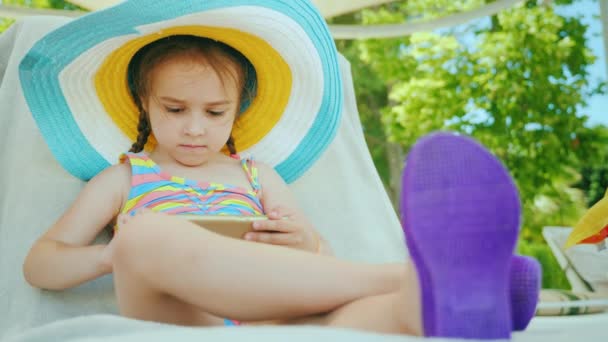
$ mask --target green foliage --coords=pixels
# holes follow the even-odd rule
[[[48,0],[49,6],[52,8],[58,9],[73,10],[83,10],[83,9],[77,6],[63,0]]]
[[[5,5],[22,6],[24,7],[35,8],[62,9],[67,10],[84,10],[79,7],[63,0],[2,0],[1,3]],[[4,32],[15,20],[12,18],[4,18],[0,17],[0,33]]]
[[[526,1],[492,17],[477,21],[467,26],[433,32],[416,33],[408,37],[339,42],[339,48],[351,62],[362,122],[366,125],[373,121],[373,137],[398,142],[406,152],[418,138],[434,130],[449,130],[471,135],[481,142],[505,163],[516,181],[522,200],[524,215],[521,243],[544,244],[540,230],[547,225],[574,225],[587,208],[585,198],[597,198],[599,189],[606,186],[595,178],[603,179],[608,141],[599,139],[599,132],[586,127],[587,118],[581,110],[590,94],[604,94],[606,84],[591,84],[588,68],[596,59],[587,46],[585,35],[588,27],[578,17],[561,17],[551,6],[539,1]],[[484,4],[484,0],[435,1],[409,0],[395,2],[335,19],[338,23],[380,24],[429,19],[471,9]],[[375,143],[371,148],[376,165],[387,165],[386,145]],[[387,188],[398,173],[380,171]],[[593,166],[589,161],[602,159],[604,163]],[[572,184],[583,181],[578,190]],[[573,2],[562,0],[555,4],[567,4]],[[555,285],[549,277],[547,286]],[[542,253],[549,253],[547,249],[539,248]],[[381,132],[377,125],[381,117]],[[593,171],[583,171],[592,166]]]
[[[4,18],[0,17],[0,33],[4,32],[8,27],[14,23],[14,19],[8,18]]]
[[[592,206],[605,196],[608,190],[608,166],[597,166],[593,167],[584,167],[581,171],[582,176],[582,180],[580,184],[583,189],[586,190],[587,196],[587,205]]]
[[[6,5],[12,5],[28,7],[33,8],[50,8],[55,9],[76,10],[81,8],[68,2],[63,0],[3,0],[2,3]]]
[[[582,134],[576,144],[577,146],[582,145],[597,145],[596,149],[599,153],[591,155],[585,155],[583,159],[587,161],[580,169],[581,179],[575,186],[585,192],[587,206],[592,206],[608,193],[608,147],[608,127],[597,126]]]

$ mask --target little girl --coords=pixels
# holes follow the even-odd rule
[[[23,265],[26,280],[35,287],[57,290],[73,287],[112,272],[120,313],[128,317],[184,325],[209,326],[239,324],[317,324],[414,335],[495,338],[509,337],[512,328],[524,328],[535,310],[534,288],[522,290],[530,301],[522,311],[511,292],[518,287],[508,277],[523,274],[536,266],[533,262],[511,263],[519,222],[519,203],[513,183],[501,164],[474,141],[452,135],[440,133],[421,140],[409,154],[403,180],[402,219],[412,260],[403,265],[371,265],[354,263],[331,257],[331,249],[303,214],[283,180],[272,167],[251,158],[239,158],[233,132],[239,124],[239,116],[256,97],[256,74],[250,62],[237,50],[216,40],[189,35],[172,35],[147,44],[130,59],[127,84],[139,112],[138,136],[130,151],[121,155],[119,163],[107,168],[90,180],[72,205],[32,247]],[[269,220],[256,222],[242,240],[217,235],[179,217],[184,213],[202,215],[218,214],[267,215]],[[108,245],[90,245],[94,238],[108,225],[115,226],[116,234]],[[155,146],[149,153],[142,150],[152,135]]]

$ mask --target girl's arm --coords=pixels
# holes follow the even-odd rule
[[[270,210],[274,208],[285,208],[294,214],[292,216],[295,220],[302,221],[302,225],[308,225],[311,231],[314,248],[313,252],[317,252],[324,255],[333,255],[333,252],[329,244],[313,226],[308,220],[303,212],[300,208],[293,194],[281,177],[276,172],[272,167],[262,163],[258,163],[259,175],[259,179],[262,190],[262,202],[265,210]]]
[[[76,200],[51,228],[34,243],[25,260],[23,267],[25,279],[33,286],[44,289],[59,290],[73,287],[111,272],[111,266],[102,262],[102,251],[106,245],[89,245],[108,223],[112,221],[121,208],[126,198],[127,192],[130,187],[130,167],[125,164],[118,164],[103,171],[86,184]]]

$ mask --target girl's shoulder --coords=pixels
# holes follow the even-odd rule
[[[132,152],[126,152],[121,154],[118,159],[118,163],[120,164],[124,164],[128,161],[137,160],[147,161],[151,161],[151,160],[147,153],[143,152],[136,152],[138,153]]]
[[[104,193],[110,195],[115,198],[123,204],[127,197],[131,186],[131,167],[127,164],[119,163],[108,167],[89,180],[87,186],[94,192]]]
[[[273,167],[268,164],[264,162],[259,161],[255,161],[254,164],[258,175],[259,181],[262,186],[268,186],[272,187],[278,184],[285,184],[283,179]]]
[[[94,177],[94,178],[103,178],[107,181],[109,181],[118,185],[126,185],[126,188],[130,186],[131,169],[128,163],[119,162],[121,163],[114,164],[108,167]]]

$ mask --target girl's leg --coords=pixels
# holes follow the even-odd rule
[[[137,277],[128,273],[128,271],[118,268],[114,273],[115,287],[118,299],[121,314],[127,317],[150,321],[160,322],[179,325],[196,326],[219,326],[224,324],[224,319],[208,313],[195,306],[181,300],[173,296],[162,293],[150,288],[145,284],[138,282]]]
[[[403,267],[394,265],[375,265],[359,264],[281,247],[228,238],[207,231],[178,217],[152,213],[143,213],[132,218],[122,225],[115,238],[113,261],[116,290],[121,313],[133,318],[167,321],[167,315],[155,313],[150,307],[164,309],[165,303],[177,300],[214,315],[244,321],[256,321],[291,318],[327,312],[359,298],[391,292],[400,287],[403,277]],[[189,314],[177,320],[188,320]]]
[[[325,325],[348,328],[355,328],[385,333],[402,333],[412,335],[422,335],[420,311],[420,291],[418,286],[410,286],[417,283],[417,276],[413,264],[409,263],[403,268],[407,268],[402,287],[391,293],[363,298],[347,304],[326,315],[300,318],[286,321],[285,324],[306,325]],[[510,278],[510,297],[512,312],[512,328],[516,331],[524,331],[534,315],[539,297],[541,272],[539,262],[532,258],[521,256],[514,256],[511,261]]]
[[[423,334],[420,301],[420,291],[418,287],[417,273],[412,263],[408,262],[404,268],[406,270],[401,287],[390,293],[366,297],[351,302],[323,316],[299,318],[280,322],[284,324],[297,325],[323,325],[344,328],[350,328],[389,334],[403,334],[419,336]]]

